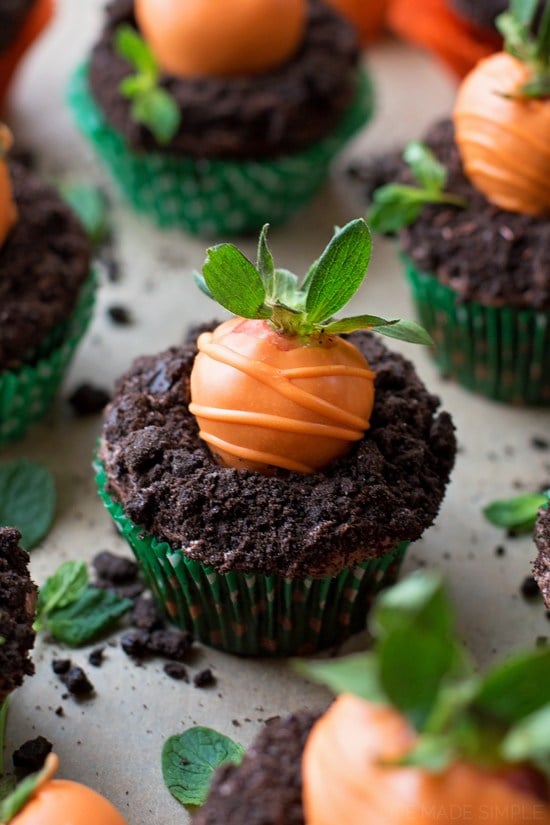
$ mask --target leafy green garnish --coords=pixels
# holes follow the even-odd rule
[[[408,165],[413,176],[419,185],[417,187],[404,184],[390,183],[379,188],[373,193],[373,202],[367,213],[367,220],[373,230],[382,233],[393,233],[415,222],[424,206],[431,203],[445,203],[464,208],[468,204],[464,198],[444,191],[448,176],[446,168],[439,162],[432,151],[419,141],[412,141],[404,148],[403,159]]]
[[[495,22],[504,39],[504,47],[512,56],[531,67],[532,77],[518,89],[511,97],[526,98],[544,98],[550,96],[550,3],[545,2],[536,33],[532,32],[539,4],[536,0],[511,0],[509,9],[497,17]]]
[[[62,186],[60,191],[62,196],[79,218],[91,241],[96,247],[105,239],[108,229],[107,217],[108,213],[107,202],[104,192],[100,187],[80,182],[74,182]]]
[[[45,465],[24,458],[0,465],[0,526],[15,526],[22,534],[21,544],[28,550],[32,549],[49,531],[54,515],[56,495],[53,477]]]
[[[497,526],[512,530],[516,532],[529,532],[533,530],[536,520],[538,510],[550,500],[550,490],[543,493],[534,493],[522,494],[506,499],[493,501],[483,508],[483,513],[487,520]]]
[[[57,768],[58,761],[56,756],[52,754],[48,754],[44,766],[41,770],[26,777],[0,802],[0,823],[9,823],[23,808],[28,801],[33,797],[40,786],[50,779]]]
[[[299,662],[299,671],[339,692],[352,692],[373,703],[391,705],[407,718],[419,735],[411,751],[403,756],[399,764],[420,766],[429,771],[441,771],[459,759],[488,767],[527,761],[550,774],[550,647],[514,655],[490,668],[484,675],[478,672],[457,635],[448,596],[439,577],[431,573],[417,573],[380,595],[372,611],[369,625],[376,642],[372,651],[326,662]]]
[[[87,566],[81,561],[68,561],[61,564],[57,571],[40,587],[37,609],[36,627],[46,626],[54,638],[70,646],[77,647],[85,644],[110,628],[132,605],[132,600],[121,598],[114,593],[89,586]]]
[[[413,343],[431,344],[432,340],[424,329],[412,321],[390,320],[372,315],[361,315],[338,320],[332,316],[345,305],[357,291],[364,279],[371,252],[371,236],[364,219],[356,219],[337,231],[320,257],[313,265],[300,286],[297,276],[287,270],[275,268],[273,258],[267,244],[267,224],[260,235],[256,265],[252,264],[233,244],[225,243],[209,248],[202,272],[195,275],[197,285],[210,297],[234,314],[249,319],[266,319],[281,333],[308,339],[351,332],[358,329],[371,328],[384,335]]]
[[[240,764],[244,754],[244,749],[228,737],[207,727],[198,726],[189,729],[178,735],[172,736],[165,742],[162,752],[162,770],[164,781],[173,796],[184,805],[198,806],[203,804],[207,796],[213,773],[221,765],[227,763]]]
[[[164,145],[170,142],[178,130],[181,122],[181,111],[170,93],[159,85],[160,71],[158,64],[149,46],[132,26],[125,24],[118,27],[115,34],[115,48],[119,55],[126,59],[135,70],[135,74],[130,75],[123,79],[119,87],[120,93],[131,101],[131,114],[135,121],[147,127],[160,145]]]

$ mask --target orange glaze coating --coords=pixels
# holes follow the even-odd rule
[[[6,94],[12,77],[24,53],[49,22],[54,12],[54,0],[36,0],[15,40],[8,50],[0,54],[0,107]]]
[[[387,8],[389,4],[389,0],[346,0],[328,0],[328,3],[338,10],[341,14],[349,19],[356,27],[360,35],[362,41],[365,45],[375,40],[381,33]]]
[[[11,819],[9,825],[128,825],[127,821],[108,800],[95,791],[86,786],[76,782],[67,780],[53,780],[49,778],[57,769],[58,761],[56,755],[50,754],[46,765],[48,776],[32,797],[15,817]]]
[[[17,220],[17,210],[14,202],[10,176],[7,161],[7,154],[12,144],[12,135],[8,128],[0,123],[0,247],[2,246],[10,230]]]
[[[169,73],[182,76],[217,75],[224,76],[256,74],[280,65],[296,52],[301,42],[306,24],[307,0],[231,0],[225,3],[218,0],[135,0],[135,15],[140,29],[162,68]]]
[[[353,442],[362,438],[368,426],[374,400],[374,375],[364,358],[354,346],[338,337],[329,337],[320,344],[301,345],[299,339],[279,335],[264,321],[235,318],[222,324],[213,333],[203,333],[198,340],[199,351],[191,375],[191,403],[188,408],[197,418],[201,436],[224,465],[267,472],[274,466],[305,473],[316,471],[347,451]]]
[[[507,772],[493,772],[462,763],[456,763],[444,772],[436,774],[412,767],[393,767],[383,763],[405,754],[414,741],[415,734],[404,718],[392,708],[369,703],[350,694],[342,694],[315,725],[307,741],[302,762],[304,813],[306,825],[333,825],[338,822],[347,825],[432,825],[455,822],[514,824],[527,823],[550,825],[550,805],[539,798],[510,784]]]
[[[483,61],[465,78],[459,90],[454,111],[456,139],[467,176],[489,201],[502,209],[534,215],[550,214],[550,99],[515,99],[503,96],[515,93],[531,76],[530,68],[507,53],[500,52]]]

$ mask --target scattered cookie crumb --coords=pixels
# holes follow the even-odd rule
[[[180,662],[171,661],[165,664],[163,668],[164,672],[171,678],[177,680],[183,680],[188,682],[189,680],[186,667]]]
[[[13,752],[12,759],[14,767],[25,774],[29,774],[39,770],[43,767],[46,757],[52,750],[52,743],[42,736],[39,736],[34,739],[27,741]]]
[[[521,594],[526,600],[530,600],[541,596],[540,590],[536,581],[532,576],[527,576],[524,580],[521,585],[520,590]]]
[[[211,686],[216,684],[216,679],[210,668],[205,669],[200,671],[193,677],[193,684],[197,687],[201,688]]]
[[[110,394],[102,388],[97,387],[89,383],[81,383],[69,397],[68,401],[75,414],[82,417],[100,413],[109,402],[111,398]]]

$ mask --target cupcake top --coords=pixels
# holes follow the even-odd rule
[[[133,71],[128,62],[117,53],[114,44],[115,32],[123,23],[136,26],[132,0],[116,0],[107,8],[107,21],[99,41],[92,52],[89,75],[90,86],[94,97],[112,126],[123,135],[130,147],[138,151],[161,151],[193,157],[256,158],[269,157],[299,150],[327,135],[338,122],[354,97],[360,52],[357,36],[352,25],[320,0],[308,0],[306,25],[302,42],[297,51],[280,66],[251,76],[220,77],[216,76],[178,77],[166,74],[161,76],[161,86],[169,92],[184,116],[178,131],[166,146],[159,146],[149,130],[135,121],[131,115],[131,102],[120,94],[119,83]]]
[[[17,35],[35,1],[36,0],[4,0],[0,5],[0,53],[9,47]]]
[[[28,655],[34,644],[35,634],[33,627],[38,589],[31,579],[28,570],[29,557],[26,551],[18,546],[21,535],[17,529],[9,527],[0,527],[0,637],[3,641],[0,645],[0,704],[10,692],[22,684],[24,676],[34,674],[34,666]]]
[[[546,606],[550,608],[550,506],[540,509],[535,527],[535,541],[538,552],[538,557],[534,565],[534,574],[543,595]]]
[[[50,333],[67,318],[75,306],[80,288],[89,274],[90,248],[87,236],[75,215],[52,188],[19,164],[10,162],[10,172],[18,218],[0,249],[0,370],[16,369],[33,358],[39,346]]]
[[[464,198],[466,206],[462,208],[445,203],[425,205],[412,224],[401,229],[398,234],[400,246],[420,270],[433,275],[450,287],[463,299],[491,306],[511,306],[545,310],[550,308],[550,221],[545,217],[537,217],[502,210],[488,202],[484,195],[475,188],[466,177],[454,138],[454,127],[449,119],[434,125],[424,137],[424,143],[433,151],[448,173],[445,190]],[[409,167],[398,152],[353,171],[366,183],[369,197],[378,186],[388,183],[416,184]]]

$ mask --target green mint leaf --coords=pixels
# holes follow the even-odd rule
[[[350,692],[363,699],[379,704],[387,704],[388,700],[380,684],[378,673],[378,665],[375,654],[370,653],[361,653],[328,660],[296,660],[294,664],[295,670],[303,676],[311,680],[325,685],[336,693]]]
[[[494,501],[482,509],[486,519],[496,526],[511,529],[516,529],[520,528],[528,531],[533,529],[539,508],[548,502],[548,497],[545,493],[522,494],[506,499]]]
[[[148,76],[141,74],[129,75],[122,80],[119,86],[119,90],[122,95],[123,96],[131,99],[147,93],[154,87],[155,81]]]
[[[257,268],[263,283],[268,298],[275,294],[277,294],[274,289],[274,262],[273,257],[267,244],[267,233],[269,228],[269,224],[264,224],[259,237],[257,256]]]
[[[271,311],[265,305],[266,292],[259,273],[252,263],[232,244],[224,243],[210,248],[202,270],[205,282],[213,298],[225,308],[235,315],[247,318],[267,318],[271,316]]]
[[[114,593],[97,588],[87,587],[78,599],[67,606],[51,612],[47,622],[49,630],[56,640],[73,647],[81,646],[93,640],[98,636],[106,631],[125,613],[132,607],[132,600],[121,598]]]
[[[547,703],[537,711],[524,718],[520,722],[510,729],[502,743],[501,752],[508,761],[514,762],[546,760],[550,757],[550,702]]]
[[[206,799],[213,774],[217,767],[225,763],[240,764],[244,755],[244,749],[228,737],[209,728],[199,726],[188,729],[180,735],[171,736],[165,743],[162,752],[162,770],[164,781],[171,794],[184,805],[201,806]]]
[[[494,24],[503,37],[506,51],[521,61],[529,63],[535,58],[536,48],[529,31],[529,25],[514,13],[510,12],[505,12],[497,16]],[[526,12],[530,12],[529,6],[532,4],[533,0],[526,0],[525,8]]]
[[[158,75],[158,67],[157,62],[149,46],[136,30],[136,29],[129,25],[125,24],[118,27],[115,33],[114,43],[116,52],[122,57],[126,59],[138,72],[148,75],[155,79]]]
[[[212,299],[214,298],[208,287],[202,273],[195,270],[193,274],[194,281],[198,288],[207,296]]]
[[[356,330],[382,327],[396,323],[397,321],[388,320],[378,316],[366,315],[348,317],[341,320],[336,320],[320,326],[326,333],[338,335],[350,333]]]
[[[53,477],[48,469],[43,464],[25,459],[21,459],[0,465],[0,526],[16,526],[22,534],[21,544],[28,550],[35,546],[47,533],[53,520],[56,496]]]
[[[436,632],[448,638],[452,633],[454,624],[453,611],[440,576],[434,573],[414,573],[391,588],[381,593],[376,602],[371,614],[370,626],[372,634],[378,637],[385,637],[397,630],[401,630],[415,625],[429,632]]]
[[[20,812],[36,791],[50,776],[50,768],[48,763],[39,771],[28,776],[24,779],[13,789],[11,793],[0,802],[0,823],[8,823]]]
[[[370,260],[372,243],[369,229],[363,219],[355,219],[337,232],[319,259],[308,288],[305,306],[308,321],[312,324],[323,322],[330,318],[347,303],[356,292],[363,280]]]
[[[56,572],[50,577],[46,581],[40,588],[37,609],[38,618],[48,615],[52,610],[65,607],[80,598],[88,584],[88,573],[86,564],[82,561],[66,561],[60,565]]]
[[[376,190],[373,196],[373,202],[368,210],[366,218],[373,231],[383,234],[392,234],[407,226],[411,225],[418,217],[425,202],[425,198],[420,198],[417,191],[413,187],[397,184],[389,184]]]
[[[290,271],[282,268],[277,268],[274,272],[273,282],[274,286],[273,292],[277,297],[277,305],[285,306],[294,311],[302,312],[304,308],[304,296],[298,286],[298,279],[296,275]]]
[[[542,66],[543,71],[548,71],[550,68],[550,4],[546,2],[543,11],[536,40],[536,49],[535,56]]]
[[[150,130],[158,143],[162,145],[169,143],[178,130],[181,120],[181,113],[178,106],[170,94],[164,88],[156,87],[137,97],[134,98],[132,106],[132,115],[137,122],[142,124]]]
[[[16,786],[16,780],[14,775],[9,774],[4,776],[0,775],[0,804],[12,793]]]
[[[549,97],[550,95],[550,75],[542,75],[522,85],[519,89],[519,93],[516,97],[523,98],[533,98],[533,99]]]
[[[434,342],[429,333],[420,325],[413,321],[401,319],[387,326],[378,326],[375,331],[384,336],[410,343],[419,344],[429,346],[434,346]]]
[[[509,12],[513,18],[525,27],[529,27],[532,23],[534,19],[538,4],[538,0],[511,0],[509,8]]]
[[[456,753],[452,737],[443,735],[430,735],[426,734],[418,737],[412,750],[394,764],[404,767],[417,767],[432,773],[440,773],[446,770],[452,763],[456,757]]]
[[[412,141],[407,144],[402,157],[410,168],[412,173],[415,178],[425,189],[439,193],[443,190],[447,181],[448,174],[444,165],[440,163],[434,153],[424,144],[418,141]]]
[[[62,196],[79,218],[91,241],[95,245],[99,245],[107,235],[108,221],[108,210],[107,201],[104,193],[99,187],[82,183],[73,183],[62,187],[61,192]]]
[[[476,707],[494,717],[507,723],[516,723],[548,704],[550,679],[550,648],[538,648],[533,651],[519,653],[496,665],[484,676],[476,701]]]

